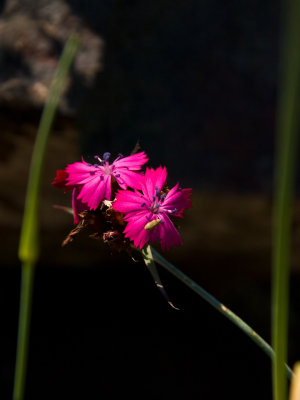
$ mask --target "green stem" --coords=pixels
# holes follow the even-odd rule
[[[21,283],[20,303],[19,318],[19,327],[17,345],[17,351],[15,375],[15,383],[13,393],[13,399],[16,400],[23,399],[24,393],[25,382],[28,351],[30,326],[31,314],[32,294],[35,265],[29,262],[23,264],[22,270]]]
[[[22,225],[19,248],[19,258],[22,263],[21,292],[20,299],[19,322],[15,374],[13,392],[13,400],[22,400],[24,397],[28,352],[32,296],[35,266],[39,255],[39,213],[40,185],[48,138],[60,97],[63,90],[66,79],[79,44],[79,38],[73,34],[66,44],[59,62],[49,93],[43,112],[39,126],[32,156],[27,189],[25,207]]]
[[[271,346],[259,335],[247,324],[238,316],[199,285],[169,262],[160,254],[153,248],[151,248],[153,259],[186,285],[200,296],[222,314],[226,317],[238,327],[258,345],[271,359],[274,359],[275,353]],[[287,375],[290,379],[292,377],[293,373],[289,366],[286,366]]]
[[[272,323],[272,341],[275,353],[273,368],[273,388],[274,400],[283,400],[287,398],[287,382],[284,369],[287,358],[288,340],[289,279],[290,261],[291,223],[292,206],[296,160],[296,153],[298,137],[299,109],[300,61],[300,0],[290,0],[284,3],[285,20],[283,26],[284,30],[280,60],[281,66],[279,86],[277,130],[277,143],[276,178],[274,193],[274,215],[272,297],[273,314]]]

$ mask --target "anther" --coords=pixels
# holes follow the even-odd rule
[[[101,164],[102,162],[102,160],[99,155],[95,155],[94,158],[97,159]]]
[[[153,201],[155,201],[155,196],[153,194],[152,199],[153,197]]]
[[[167,196],[166,195],[164,192],[160,197],[161,202],[163,200],[165,200],[163,199]]]
[[[117,177],[116,178],[120,177],[120,174],[117,174],[113,176]]]
[[[106,151],[103,155],[103,159],[104,161],[108,161],[111,155],[111,153],[107,152]]]
[[[155,186],[156,196],[159,197],[159,191],[157,186]]]
[[[144,201],[141,205],[141,207],[144,207],[145,206],[145,202]]]

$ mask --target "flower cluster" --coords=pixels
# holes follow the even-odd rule
[[[94,236],[103,238],[105,242],[118,249],[131,247],[131,241],[138,248],[142,249],[146,243],[160,241],[162,250],[168,250],[172,247],[182,245],[182,240],[172,221],[173,217],[182,217],[183,211],[191,206],[191,189],[180,189],[178,182],[171,190],[166,186],[167,172],[166,167],[158,167],[157,169],[147,168],[144,174],[141,170],[142,166],[148,161],[146,154],[141,152],[125,157],[120,154],[111,164],[109,163],[110,153],[105,152],[102,157],[95,156],[97,163],[91,164],[84,160],[70,164],[63,170],[58,170],[53,184],[57,187],[62,188],[66,191],[72,190],[72,205],[75,228],[70,233],[64,243],[71,241],[76,234],[85,226],[92,226],[95,231]]]

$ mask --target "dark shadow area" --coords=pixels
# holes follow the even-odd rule
[[[103,35],[106,42],[104,57],[104,67],[84,101],[79,115],[82,149],[84,155],[93,152],[95,147],[108,149],[118,154],[120,147],[125,154],[130,152],[138,139],[151,157],[153,165],[167,164],[173,176],[203,190],[269,191],[272,180],[273,149],[276,96],[278,33],[278,7],[272,2],[247,1],[241,8],[237,2],[226,4],[219,1],[207,2],[128,2],[116,1],[111,8],[106,29]],[[70,3],[76,12],[82,13],[78,3]],[[84,21],[92,26],[98,15]],[[94,129],[92,134],[87,121],[89,116]]]
[[[170,308],[157,290],[148,272],[142,264],[136,265],[130,263],[120,266],[112,265],[84,270],[43,268],[37,270],[35,288],[27,392],[26,399],[37,399],[92,398],[103,397],[111,399],[127,396],[146,399],[183,398],[192,399],[196,397],[221,398],[228,392],[232,399],[249,399],[258,398],[271,399],[270,362],[261,350],[233,325],[183,285],[162,270],[161,274],[172,300],[182,309],[178,312]],[[1,309],[5,310],[4,303],[9,302],[11,307],[3,315],[2,341],[7,343],[1,352],[2,388],[3,396],[9,399],[12,381],[17,311],[18,274],[16,270],[1,269]],[[252,320],[263,335],[268,336],[268,322]],[[237,312],[245,312],[237,299],[232,299],[229,294],[228,301]],[[269,288],[258,282],[257,287],[266,292]]]

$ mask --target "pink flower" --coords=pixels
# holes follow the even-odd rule
[[[66,176],[67,185],[78,187],[78,193],[76,193],[76,199],[87,204],[90,210],[96,209],[104,199],[111,200],[111,183],[115,180],[122,189],[127,189],[128,186],[135,189],[140,189],[142,174],[133,171],[138,171],[148,160],[144,152],[141,152],[124,158],[120,154],[113,163],[109,164],[110,153],[104,153],[103,158],[96,156],[95,157],[100,163],[92,165],[84,161],[71,164],[66,167],[67,178]]]
[[[155,242],[160,239],[162,250],[168,250],[172,247],[181,245],[182,241],[180,235],[171,221],[170,216],[182,217],[183,210],[192,206],[189,198],[191,194],[191,189],[179,189],[178,182],[167,194],[161,191],[166,181],[167,173],[166,168],[159,167],[156,170],[147,168],[142,182],[141,189],[143,194],[137,191],[133,192],[128,190],[119,190],[116,196],[116,200],[112,205],[115,210],[125,214],[124,220],[128,222],[124,232],[126,237],[134,241],[134,245],[142,249],[148,241]]]
[[[53,185],[59,188],[65,189],[65,191],[73,190],[72,191],[72,206],[73,212],[74,224],[78,224],[81,218],[80,219],[79,213],[80,213],[87,210],[87,205],[82,203],[82,201],[78,199],[77,198],[80,189],[76,186],[68,186],[67,182],[68,174],[65,170],[57,170],[56,172],[56,176],[53,182],[52,183]]]

